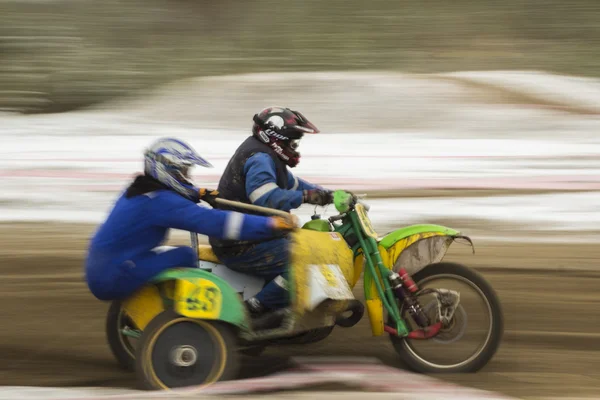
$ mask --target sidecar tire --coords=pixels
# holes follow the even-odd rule
[[[413,280],[419,285],[424,279],[438,275],[453,275],[461,277],[469,281],[479,289],[487,299],[491,312],[491,333],[483,348],[475,358],[467,362],[460,363],[456,366],[446,367],[436,366],[426,362],[414,356],[408,348],[406,339],[390,334],[390,339],[394,348],[402,360],[411,370],[422,373],[470,373],[477,372],[487,364],[495,354],[502,340],[504,329],[504,320],[502,308],[496,292],[481,274],[463,265],[449,262],[442,262],[429,265],[413,275]]]
[[[106,317],[105,328],[107,340],[111,351],[120,366],[125,370],[130,371],[134,371],[135,367],[135,349],[131,344],[124,341],[124,335],[121,333],[123,318],[127,318],[122,311],[122,302],[118,300],[114,300],[111,304]]]
[[[174,388],[190,386],[207,386],[219,381],[233,380],[237,377],[239,370],[239,355],[237,347],[237,338],[233,327],[220,321],[214,321],[195,319],[179,315],[173,309],[168,309],[156,316],[147,326],[142,335],[136,354],[136,372],[139,385],[142,389],[151,390],[166,390]],[[174,350],[183,349],[191,351],[191,355],[174,357]],[[175,358],[179,361],[179,365],[174,365]],[[188,361],[190,365],[180,365]]]

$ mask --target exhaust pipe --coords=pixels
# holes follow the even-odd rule
[[[346,310],[336,317],[335,325],[346,328],[352,327],[358,323],[362,318],[364,314],[364,307],[360,301],[356,300],[351,300]],[[349,312],[350,311],[353,313],[347,317],[341,314]]]

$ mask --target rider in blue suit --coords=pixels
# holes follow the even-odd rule
[[[309,183],[293,175],[287,167],[295,167],[299,162],[301,154],[297,151],[300,140],[305,133],[319,133],[318,129],[299,112],[279,107],[269,107],[254,116],[253,134],[242,143],[229,162],[218,185],[218,189],[220,197],[230,200],[288,211],[298,208],[304,203],[324,205],[332,203],[332,192]],[[280,237],[272,239],[250,240],[239,239],[235,240],[211,237],[210,242],[215,253],[224,264],[233,270],[263,277],[269,283],[254,297],[247,300],[246,305],[253,316],[284,307],[288,305],[287,279],[289,256],[289,239],[285,234]],[[235,210],[235,208],[218,204],[218,209]]]
[[[213,167],[187,144],[177,139],[165,138],[157,141],[145,152],[145,173],[137,177],[118,199],[105,222],[97,230],[90,243],[85,266],[86,281],[93,295],[102,300],[120,299],[128,296],[165,269],[176,267],[197,267],[197,250],[186,246],[163,251],[158,247],[166,240],[169,228],[185,230],[226,240],[268,240],[294,228],[295,220],[276,217],[269,218],[207,208],[197,205],[202,199],[212,205],[219,192],[196,188],[190,179],[189,172],[194,165]]]

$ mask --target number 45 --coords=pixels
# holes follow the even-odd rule
[[[188,311],[195,311],[200,310],[206,312],[212,312],[215,306],[215,299],[218,293],[218,289],[211,287],[199,287],[194,290],[186,300],[187,306]]]

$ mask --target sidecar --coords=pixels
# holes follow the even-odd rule
[[[198,245],[199,268],[178,268],[167,270],[126,300],[113,303],[107,322],[107,332],[113,353],[123,366],[130,369],[135,368],[140,384],[146,389],[165,389],[184,386],[209,384],[216,381],[236,378],[239,352],[258,352],[268,345],[277,344],[314,342],[326,338],[336,324],[347,327],[359,321],[363,313],[362,305],[355,299],[352,290],[361,275],[355,271],[354,254],[340,233],[327,231],[308,222],[303,228],[291,234],[291,263],[288,281],[291,307],[267,315],[260,319],[251,320],[242,301],[259,292],[265,283],[262,279],[233,271],[221,264],[209,245]],[[137,340],[135,346],[126,341],[127,337]]]

